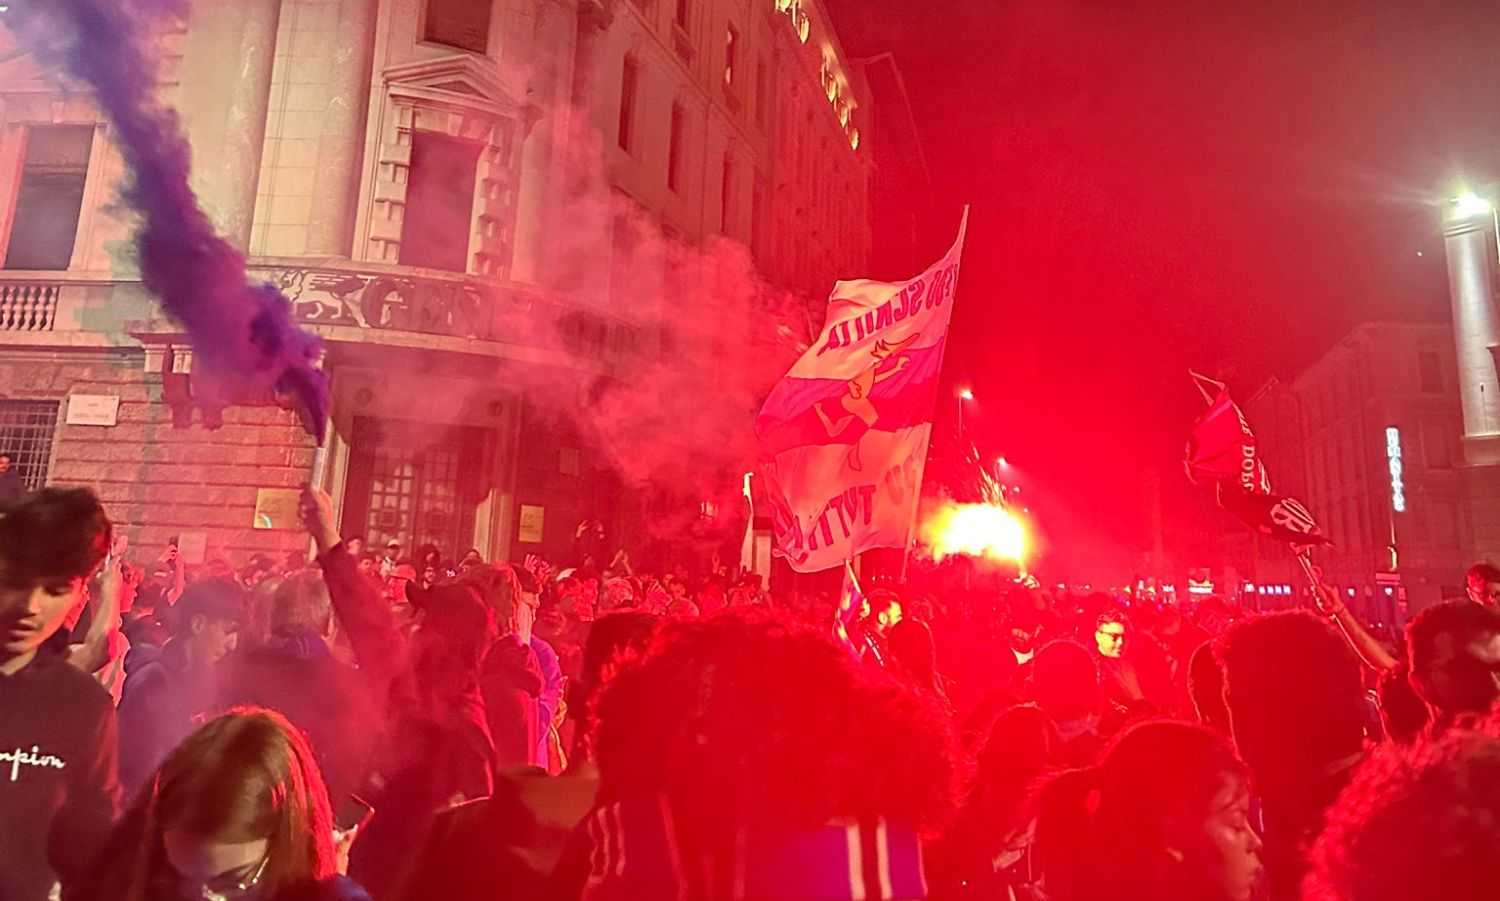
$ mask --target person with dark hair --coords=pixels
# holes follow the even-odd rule
[[[1097,617],[1093,636],[1096,653],[1096,665],[1099,671],[1101,688],[1108,700],[1122,707],[1128,707],[1146,698],[1135,663],[1126,654],[1127,636],[1132,630],[1124,613],[1116,609],[1109,609]]]
[[[1320,828],[1323,811],[1329,807],[1364,754],[1367,705],[1359,662],[1344,639],[1325,622],[1306,611],[1285,611],[1238,622],[1223,636],[1219,648],[1225,681],[1225,694],[1235,745],[1253,773],[1262,805],[1262,827],[1272,899],[1294,899],[1306,867],[1302,849]]]
[[[935,703],[889,680],[870,675],[822,629],[792,625],[753,610],[665,626],[639,664],[623,669],[606,687],[599,701],[596,749],[601,781],[599,803],[584,823],[593,843],[587,897],[593,901],[673,897],[851,898],[866,885],[885,885],[888,898],[921,898],[919,831],[940,828],[954,804],[956,770],[951,727]]]
[[[70,893],[106,840],[118,803],[116,720],[111,698],[102,686],[62,656],[41,649],[61,629],[68,612],[82,602],[86,584],[105,559],[113,528],[96,497],[85,489],[45,489],[0,512],[0,897],[8,901],[43,901],[58,882]]]
[[[0,451],[0,510],[19,502],[26,495],[26,486],[19,470],[15,468],[13,459],[9,453]]]
[[[1479,562],[1470,567],[1466,573],[1466,594],[1469,600],[1480,605],[1494,608],[1500,606],[1500,569],[1488,562]]]
[[[1382,726],[1387,737],[1393,742],[1400,745],[1409,745],[1420,736],[1429,723],[1429,712],[1424,702],[1411,686],[1409,664],[1403,660],[1394,668],[1381,673],[1377,685],[1377,697]]]
[[[1375,753],[1358,771],[1327,816],[1327,826],[1310,852],[1312,868],[1303,886],[1305,901],[1407,901],[1412,898],[1462,901],[1494,898],[1500,881],[1500,720],[1493,715],[1472,725],[1454,728],[1439,738],[1422,738],[1407,747],[1388,746]]]
[[[1039,797],[1035,849],[1049,901],[1250,901],[1261,873],[1261,841],[1250,822],[1250,774],[1226,739],[1201,726],[1164,720],[1142,722],[1127,728],[1107,748],[1096,766],[1064,773],[1045,785]]]
[[[256,708],[237,708],[202,725],[170,753],[121,822],[84,896],[85,901],[177,901],[181,899],[255,899],[259,901],[369,901],[364,890],[340,874],[329,798],[312,751],[300,732],[277,712]]]
[[[1207,640],[1192,653],[1188,666],[1187,688],[1197,718],[1200,723],[1227,737],[1231,732],[1229,712],[1224,700],[1224,679],[1223,670],[1212,642]]]
[[[888,669],[895,676],[914,689],[928,694],[951,714],[952,706],[947,693],[944,679],[937,666],[935,649],[930,627],[923,621],[912,619],[903,619],[890,629],[888,641]]]
[[[575,686],[572,709],[578,722],[577,739],[567,772],[553,779],[534,766],[502,771],[492,797],[451,807],[437,816],[398,897],[402,901],[442,898],[446,901],[488,901],[502,897],[516,901],[539,898],[578,898],[588,874],[590,845],[575,830],[594,803],[600,782],[588,737],[592,727],[588,715],[592,696],[621,668],[640,658],[659,622],[656,616],[630,611],[600,616],[589,633],[581,678]]]
[[[997,716],[976,762],[976,770],[969,792],[953,824],[929,849],[927,868],[933,901],[1023,897],[1036,880],[1031,853],[1034,821],[1029,803],[1038,780],[1048,771],[1051,754],[1052,730],[1046,716],[1034,705],[1013,707]]]
[[[215,705],[217,667],[235,647],[239,629],[244,619],[246,598],[244,591],[231,580],[212,579],[191,584],[172,612],[172,638],[164,646],[137,646],[127,653],[125,682],[118,711],[120,724],[120,775],[127,792],[134,795],[171,749],[192,730],[194,718],[210,711]]]
[[[253,648],[241,648],[226,660],[218,677],[218,707],[253,706],[277,710],[308,736],[336,807],[358,791],[367,773],[374,750],[375,736],[367,725],[378,719],[377,707],[356,671],[335,658],[329,644],[336,630],[329,593],[319,573],[303,571],[278,582],[270,600],[267,641]]]
[[[1439,732],[1450,727],[1459,715],[1486,713],[1500,696],[1500,610],[1466,601],[1450,601],[1425,609],[1407,627],[1407,643],[1411,659],[1410,683],[1429,709],[1432,731]]]
[[[1076,642],[1060,640],[1049,643],[1038,652],[1033,663],[1031,689],[1033,698],[1051,723],[1054,730],[1053,752],[1056,763],[1067,766],[1082,766],[1092,762],[1108,734],[1104,714],[1105,705],[1094,655]]]

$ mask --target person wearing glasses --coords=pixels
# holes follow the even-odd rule
[[[307,740],[281,715],[265,708],[241,707],[208,721],[177,746],[154,774],[121,821],[82,898],[91,901],[369,901],[366,891],[339,872],[353,835],[336,833],[327,791]]]

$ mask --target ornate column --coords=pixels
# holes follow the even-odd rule
[[[309,255],[351,257],[355,214],[363,171],[366,117],[369,108],[377,0],[339,0],[326,107],[323,111],[307,245]]]
[[[212,220],[230,242],[244,251],[249,244],[266,129],[271,79],[282,0],[237,0],[232,12],[222,3],[198,1],[190,11],[181,74],[179,104],[194,156],[192,186]]]

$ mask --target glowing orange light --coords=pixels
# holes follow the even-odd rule
[[[937,510],[923,525],[922,536],[937,561],[956,554],[1017,563],[1024,563],[1028,543],[1025,524],[1010,511],[997,505],[985,504],[955,504],[949,503]]]

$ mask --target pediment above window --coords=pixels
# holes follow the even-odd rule
[[[493,64],[469,54],[455,55],[404,63],[386,68],[382,74],[391,96],[429,103],[446,104],[481,109],[491,114],[514,114],[522,105],[507,92],[494,70]]]

